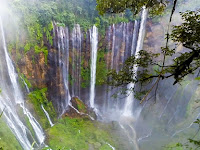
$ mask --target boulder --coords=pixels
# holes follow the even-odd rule
[[[96,115],[92,115],[92,116],[89,114],[94,114],[94,112],[90,109],[77,97],[73,97],[71,100],[71,105],[69,105],[68,109],[66,111],[63,116],[65,117],[66,116],[72,118],[84,118],[92,120],[94,120],[94,118],[97,119],[95,118],[97,117],[92,117]]]

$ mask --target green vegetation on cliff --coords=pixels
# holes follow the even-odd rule
[[[96,72],[96,85],[101,85],[106,83],[107,75],[108,70],[107,70],[106,66],[107,67],[106,63],[104,58],[106,53],[103,51],[98,51],[97,60],[97,64],[96,69],[97,67]]]
[[[77,106],[77,110],[80,112],[85,113],[87,113],[87,109],[86,106],[79,98],[75,97],[74,99]]]
[[[28,101],[32,104],[33,104],[34,111],[35,111],[37,116],[38,116],[40,124],[41,122],[42,127],[46,129],[46,128],[50,127],[50,125],[46,116],[45,115],[44,111],[42,110],[41,106],[42,104],[45,109],[49,114],[50,118],[54,121],[56,117],[56,114],[54,108],[52,104],[53,103],[48,101],[46,96],[47,88],[44,88],[39,90],[39,89],[32,92],[30,92],[28,96],[30,101]]]
[[[22,75],[21,73],[20,77],[19,82],[22,88],[25,88],[25,84],[26,84],[29,89],[32,88],[32,84],[30,82],[23,73]],[[18,73],[19,73],[19,72],[18,71]],[[24,83],[24,82],[25,82],[25,83]]]
[[[81,63],[81,79],[82,77],[81,87],[84,88],[88,87],[90,84],[90,65],[86,66],[84,64],[85,60],[86,61],[84,56],[82,56]]]

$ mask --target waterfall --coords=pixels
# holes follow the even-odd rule
[[[136,49],[135,54],[136,60],[139,57],[138,54],[141,49],[142,49],[143,45],[144,36],[145,32],[145,28],[147,16],[147,11],[145,7],[143,7],[143,9],[142,13],[140,26]],[[129,96],[126,98],[126,102],[125,103],[123,115],[126,116],[132,116],[133,107],[134,99],[134,94],[132,91]],[[139,115],[141,111],[141,107],[139,107],[133,112],[135,112],[134,116],[136,119]],[[133,89],[135,85],[134,83],[130,83],[128,86],[128,89]],[[138,68],[137,64],[136,66],[135,64],[133,70],[135,72],[135,76],[136,76]]]
[[[119,123],[120,126],[123,131],[124,129],[124,131],[126,134],[128,138],[131,142],[133,144],[134,150],[139,150],[139,147],[137,141],[137,136],[135,128],[132,127],[133,123],[133,122],[127,119],[125,120],[121,120]],[[124,119],[123,117],[122,119]]]
[[[41,107],[45,114],[48,120],[51,127],[55,125],[53,124],[50,117],[48,113],[44,108],[42,104]]]
[[[139,142],[147,138],[151,137],[152,133],[152,129],[148,134],[142,137],[138,138],[137,142],[138,141]]]
[[[92,26],[94,27],[90,30],[90,34],[91,50],[91,74],[90,89],[90,107],[92,108],[96,107],[93,105],[95,105],[94,101],[95,97],[95,90],[96,74],[96,65],[97,57],[98,41],[98,28],[97,30],[96,26]]]
[[[2,91],[0,95],[0,107],[2,111],[5,107],[5,109],[3,114],[8,125],[12,131],[15,135],[22,147],[26,150],[30,150],[32,146],[31,145],[35,140],[28,129],[22,122],[19,118],[18,113],[17,115],[16,105],[19,104],[19,105],[23,110],[24,115],[29,119],[30,124],[31,124],[37,138],[39,144],[43,144],[45,137],[42,129],[38,122],[36,120],[26,108],[25,109],[24,103],[24,99],[22,95],[22,93],[18,84],[17,79],[18,78],[11,60],[8,54],[7,49],[4,32],[3,25],[1,18],[0,19],[0,31],[1,29],[3,48],[5,50],[0,52],[1,53],[0,74],[1,87]]]
[[[39,142],[39,144],[43,144],[45,138],[44,133],[41,126],[40,125],[37,121],[28,110],[28,109],[25,108],[24,103],[21,103],[20,105],[23,110],[23,112],[28,118],[30,123],[33,128],[37,138]]]
[[[132,101],[134,98],[134,97],[133,93],[129,93],[131,94],[126,98],[126,101],[123,114],[125,116],[132,116]],[[135,42],[137,39],[138,33],[137,35],[137,31],[139,24],[138,26],[138,22],[136,19],[134,25],[134,30],[133,35],[131,49],[131,56],[135,54],[135,51],[137,47],[136,46],[136,42]],[[127,87],[129,89],[134,87],[134,83],[130,83]]]
[[[57,91],[62,93],[62,96],[58,96],[56,97],[58,100],[54,102],[58,105],[58,109],[61,114],[66,110],[66,107],[70,105],[70,93],[72,97],[76,96],[81,98],[93,108],[95,103],[99,110],[103,113],[107,111],[118,111],[122,109],[124,102],[119,97],[117,100],[111,96],[117,91],[108,86],[107,85],[105,92],[106,97],[104,101],[95,100],[96,102],[93,100],[96,99],[95,86],[96,75],[97,51],[98,39],[97,28],[93,27],[89,32],[81,32],[80,25],[76,24],[70,34],[67,27],[58,27],[54,24],[54,31],[55,35],[54,42],[57,49],[58,49],[57,58],[51,58],[56,62],[57,66],[57,71],[62,73],[58,79],[56,75],[56,71],[52,73],[56,77],[59,82],[59,85],[61,85],[60,91]],[[106,45],[105,50],[105,57],[107,69],[115,69],[118,71],[121,69],[126,58],[130,55],[132,50],[135,51],[136,47],[132,48],[132,43],[136,43],[137,38],[133,39],[133,31],[138,34],[138,22],[135,31],[133,27],[134,24],[132,22],[126,23],[112,24],[107,31],[107,40],[103,41],[103,45]],[[90,66],[90,89],[84,88],[80,88],[81,79],[85,82],[81,75],[81,67],[84,69]],[[63,100],[63,95],[66,95],[65,102]],[[81,60],[82,56],[84,59],[84,64]],[[84,92],[80,97],[80,91]],[[91,93],[86,95],[86,92]],[[85,33],[86,37],[82,35]],[[85,101],[88,99],[90,101]],[[70,79],[68,82],[68,78]]]
[[[113,26],[113,32],[112,43],[113,41],[112,45],[112,49],[111,62],[111,69],[114,69],[114,65],[113,67],[114,63],[113,65],[114,60],[115,46],[115,25],[113,24],[112,28]]]
[[[115,150],[115,147],[114,147],[110,144],[106,142],[107,145],[113,150]]]
[[[105,41],[106,49],[105,57],[107,64],[106,68],[109,70],[110,69],[115,69],[117,72],[121,70],[126,59],[131,55],[131,51],[135,51],[138,29],[139,31],[139,25],[136,20],[135,26],[134,27],[134,23],[130,22],[128,23],[124,23],[114,24],[108,27],[108,29],[106,33],[106,37]],[[111,95],[115,95],[119,90],[120,92],[121,88],[113,88],[110,86],[106,85],[104,89],[105,93],[104,99],[102,107],[98,105],[98,108],[103,109],[101,110],[104,115],[108,116],[108,112],[111,119],[112,117],[111,121],[114,117],[117,121],[119,119],[118,116],[122,113],[124,104],[124,97],[118,94],[116,98]],[[99,105],[100,98],[99,100],[99,96],[97,91],[97,101]],[[109,77],[107,80],[110,81]]]
[[[62,74],[61,74],[60,78],[63,79],[65,92],[64,102],[63,100],[61,104],[62,108],[61,112],[64,113],[64,110],[65,112],[67,106],[69,105],[71,98],[69,91],[69,86],[68,82],[69,74],[69,31],[67,27],[66,28],[62,27],[57,27],[58,41],[59,60],[59,65],[62,70],[61,69]]]
[[[30,93],[29,87],[28,86],[24,79],[20,76],[20,77],[24,84],[26,89],[27,93]]]
[[[114,59],[114,54],[115,50],[114,52],[115,44],[115,26],[113,23],[112,27],[109,27],[109,31],[108,30],[109,34],[109,40],[113,41],[112,42],[112,45],[109,44],[109,48],[111,48],[111,60],[110,69],[114,69],[114,63],[113,65]],[[111,99],[112,93],[112,91],[110,85],[108,88],[108,95],[107,100],[108,98],[107,106],[108,104],[107,108],[109,109],[112,108],[112,102],[111,104],[112,97]],[[111,33],[110,32],[112,32],[112,36],[111,38]]]
[[[82,43],[82,35],[81,31],[80,26],[79,24],[76,24],[73,29],[71,39],[72,37],[72,79],[73,77],[72,82],[73,80],[72,87],[72,95],[73,97],[76,96],[80,97],[80,87],[81,75],[80,71],[81,73],[81,59]]]

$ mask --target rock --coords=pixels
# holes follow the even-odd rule
[[[47,67],[48,67],[45,62],[45,57],[44,53],[41,52],[37,54],[32,50],[31,50],[24,54],[19,54],[21,55],[21,59],[17,60],[16,53],[17,52],[13,52],[12,55],[13,60],[16,62],[16,66],[20,71],[21,74],[25,75],[25,76],[31,83],[34,89],[35,88],[42,88],[46,87],[47,80],[46,79],[47,71]]]
[[[87,119],[94,120],[96,117],[96,115],[95,112],[91,110],[77,97],[73,97],[71,100],[71,107],[70,105],[64,114],[63,117],[66,116],[70,117],[71,118],[83,118]],[[90,113],[91,114],[93,115],[91,117]],[[94,118],[93,116],[95,116]],[[95,114],[95,115],[94,115],[93,114]]]
[[[71,101],[73,107],[77,109],[79,112],[83,113],[87,113],[88,111],[87,112],[88,109],[86,105],[77,97],[73,97]]]

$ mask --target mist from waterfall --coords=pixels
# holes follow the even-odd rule
[[[38,147],[42,144],[43,144],[45,138],[44,133],[40,125],[37,121],[28,110],[29,109],[25,108],[24,99],[20,88],[18,84],[18,77],[12,62],[8,54],[7,49],[4,30],[3,25],[2,19],[0,17],[0,26],[2,42],[3,47],[3,51],[1,51],[1,59],[0,68],[1,74],[0,78],[1,82],[1,87],[2,91],[0,95],[0,106],[1,110],[5,110],[4,111],[3,115],[8,125],[12,131],[15,135],[22,147],[26,150],[30,150],[32,146],[30,145],[35,141],[37,141],[37,145]],[[33,136],[29,130],[20,119],[16,109],[17,105],[19,105],[23,111],[23,113],[28,119],[35,133],[36,137],[36,140]]]

